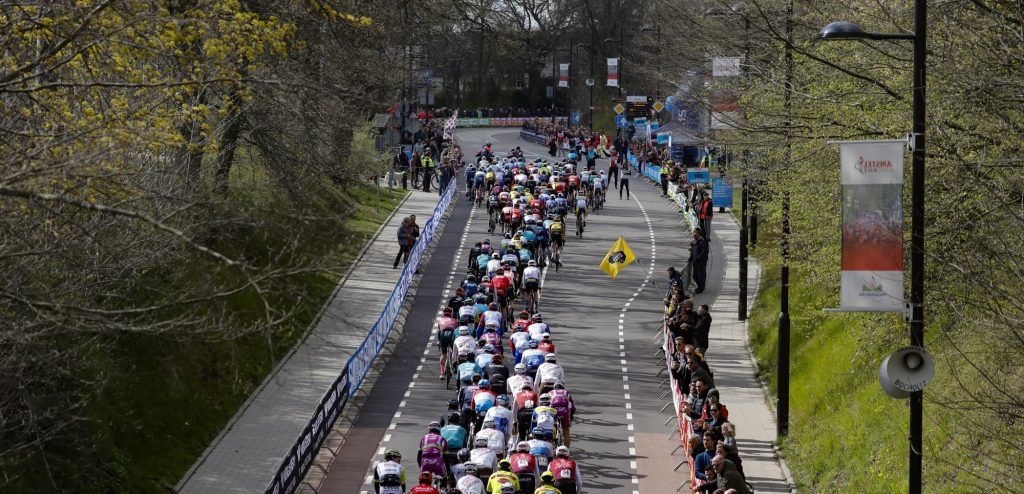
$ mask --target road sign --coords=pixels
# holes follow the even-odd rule
[[[572,115],[572,122],[575,124],[579,124],[581,120],[581,114],[578,112],[574,112]]]
[[[624,111],[625,113],[625,107],[620,103],[613,108],[616,113],[616,114],[621,115]]]
[[[665,108],[663,103],[659,100],[654,103],[653,107],[656,111],[660,112]]]
[[[623,115],[617,115],[615,118],[615,123],[617,128],[628,128],[629,124],[627,116]]]

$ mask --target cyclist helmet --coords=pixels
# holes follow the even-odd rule
[[[456,425],[460,423],[461,423],[461,416],[459,412],[453,412],[449,415],[448,419],[448,423],[451,425]]]
[[[459,402],[458,400],[453,398],[448,400],[448,410],[458,410]]]
[[[500,490],[500,494],[513,494],[515,493],[515,489],[512,483],[508,482],[506,482],[501,486]]]
[[[520,363],[515,365],[514,370],[516,374],[525,374],[527,369],[526,365],[522,363]]]
[[[545,430],[539,427],[536,427],[531,430],[531,434],[533,438],[538,439],[542,438],[545,434]]]
[[[536,266],[537,264],[535,260],[531,260],[527,262],[528,266]],[[449,313],[451,312],[449,307],[448,312]]]
[[[550,405],[551,399],[550,395],[547,393],[545,393],[540,395],[538,399],[541,406],[546,406]]]
[[[555,362],[557,357],[555,353],[547,353],[545,356],[545,361],[554,363]]]
[[[431,484],[432,480],[432,476],[431,472],[421,472],[419,475],[419,482],[422,484],[427,484],[427,485]]]
[[[488,389],[490,385],[490,381],[486,379],[484,379],[480,381],[478,385],[480,389]]]
[[[535,340],[531,340],[529,344],[530,348],[533,349],[537,348],[538,346],[538,342]]]
[[[497,303],[493,302],[491,302],[488,307],[490,310],[494,311],[498,310],[499,307]]]
[[[459,329],[459,334],[465,336],[465,335],[469,335],[470,329],[468,326],[460,326]]]
[[[500,258],[500,255],[497,253],[493,253],[491,258],[496,260]]]
[[[519,315],[521,319],[526,319],[530,317],[530,315],[528,311],[524,309],[524,310],[521,311]]]
[[[512,238],[512,234],[510,232],[506,232],[504,235],[505,240],[506,239],[510,239]]]
[[[487,438],[481,437],[477,437],[474,441],[474,446],[479,448],[486,447],[488,442]]]
[[[471,274],[472,275],[467,276],[466,281],[472,283],[478,282],[476,276]]]
[[[517,452],[529,452],[530,448],[530,446],[528,442],[524,441],[520,441],[517,445],[516,448]]]
[[[401,453],[396,450],[392,449],[385,452],[384,456],[385,460],[389,460],[400,461],[401,459]]]
[[[482,427],[485,429],[490,429],[495,428],[496,424],[494,420],[492,419],[485,419],[482,423]]]
[[[485,328],[487,332],[495,332],[496,330],[496,325],[492,324],[490,324],[485,327]]]
[[[504,406],[508,406],[509,402],[508,396],[504,395],[499,395],[496,401],[498,405]]]
[[[565,389],[565,387],[564,382],[560,381],[556,381],[554,385],[555,389]]]
[[[543,319],[540,313],[537,313],[532,316],[532,320],[535,322],[542,322]]]
[[[484,349],[485,353],[491,353],[493,354],[496,350],[493,344],[485,344]],[[493,331],[493,327],[488,328]]]
[[[470,475],[475,475],[477,472],[478,466],[474,463],[467,463],[464,467],[466,473]]]
[[[472,299],[468,299],[463,302],[463,306],[472,306],[474,303]]]
[[[554,474],[550,471],[544,471],[541,475],[541,479],[547,481],[552,481],[554,478]]]
[[[569,453],[569,448],[563,445],[564,446],[559,446],[556,450],[556,456],[564,457],[568,457],[570,452]]]
[[[463,296],[465,292],[464,288],[460,287],[458,289],[457,287],[456,294],[458,296]]]
[[[433,421],[428,424],[428,432],[435,432],[435,433],[439,432],[441,428],[440,423],[436,421]]]
[[[451,315],[452,313],[452,308],[450,307],[446,307],[443,309],[443,313],[446,315]],[[531,262],[533,262],[532,260]]]

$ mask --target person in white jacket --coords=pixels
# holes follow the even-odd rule
[[[545,363],[540,365],[537,370],[535,378],[534,386],[536,389],[540,389],[541,383],[546,380],[564,381],[564,371],[556,362],[557,357],[555,353],[549,353],[545,355]]]

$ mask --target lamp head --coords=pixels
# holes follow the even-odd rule
[[[855,23],[847,21],[836,21],[829,24],[820,30],[816,38],[820,40],[851,39],[863,39],[870,38],[871,34],[863,30],[860,26]]]

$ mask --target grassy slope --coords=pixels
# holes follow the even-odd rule
[[[907,343],[907,326],[898,315],[826,314],[821,309],[837,306],[838,280],[816,274],[811,270],[791,267],[790,292],[791,330],[791,407],[790,435],[782,443],[784,454],[801,492],[893,493],[906,491],[908,412],[906,400],[893,400],[883,393],[878,383],[878,368],[885,355]],[[773,394],[776,388],[777,336],[780,284],[778,249],[778,225],[765,222],[760,225],[758,247],[751,252],[762,262],[762,287],[750,320],[750,343]],[[925,492],[958,492],[953,468],[938,457],[950,455],[950,418],[943,409],[926,403],[925,442]],[[933,353],[943,351],[938,338],[928,338]]]
[[[301,336],[340,279],[338,273],[305,274],[301,284],[308,290],[298,302],[295,312],[270,339],[262,333],[225,341],[180,341],[153,335],[129,335],[122,337],[112,350],[96,357],[109,380],[85,412],[81,432],[96,438],[93,451],[86,453],[57,445],[48,448],[45,458],[37,454],[20,469],[20,478],[0,488],[1,492],[168,492],[276,363]],[[400,190],[390,195],[384,191],[380,211],[375,210],[376,196],[373,188],[359,184],[343,191],[357,208],[345,223],[349,236],[342,246],[316,253],[331,258],[335,273],[343,272],[404,196]],[[257,302],[250,296],[233,301],[240,313]]]

